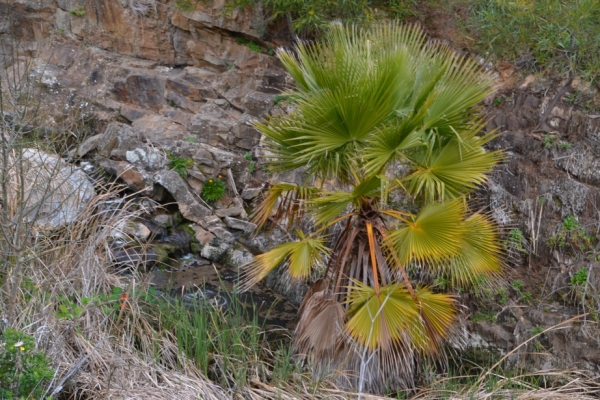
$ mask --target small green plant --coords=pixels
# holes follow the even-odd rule
[[[550,237],[547,243],[549,247],[559,246],[559,248],[563,248],[568,245],[569,245],[574,252],[588,252],[593,250],[595,238],[593,236],[586,233],[583,227],[576,218],[577,217],[571,215],[566,217],[563,221],[562,226],[556,234]]]
[[[22,332],[7,327],[0,337],[0,399],[41,399],[45,392],[47,383],[52,379],[54,372],[49,366],[51,361],[44,354],[36,349],[34,338]]]
[[[192,136],[185,138],[184,141],[190,143],[197,143],[198,141],[196,137]]]
[[[59,28],[58,30],[57,28],[57,32],[59,35],[63,35],[64,34],[64,30]]]
[[[504,101],[504,98],[502,97],[496,97],[493,102],[493,107],[497,107],[501,105]]]
[[[573,286],[583,286],[587,282],[588,274],[588,269],[586,268],[581,268],[570,280],[570,285]]]
[[[520,292],[523,288],[524,286],[522,281],[518,279],[514,279],[511,284],[513,288],[514,289],[518,292]]]
[[[481,311],[473,315],[472,320],[474,322],[488,322],[493,323],[497,322],[497,318],[496,314],[492,311]]]
[[[237,42],[239,44],[247,46],[250,50],[258,53],[262,53],[264,52],[261,46],[253,42],[243,38],[239,38]]]
[[[556,139],[553,137],[549,135],[545,135],[543,138],[543,143],[544,141],[545,148],[551,148],[554,146]]]
[[[69,12],[70,14],[78,17],[82,17],[86,15],[86,11],[85,10],[83,7],[80,7],[76,9],[70,9]]]
[[[557,146],[559,150],[564,151],[569,150],[572,148],[572,144],[568,142],[559,142]]]
[[[220,180],[220,178],[213,178],[206,181],[202,189],[201,195],[202,199],[208,202],[214,202],[219,200],[224,197],[227,187],[225,183]]]
[[[536,324],[536,326],[530,330],[532,336],[534,336],[538,335],[544,331],[545,329],[542,327]]]
[[[183,178],[187,177],[188,173],[188,169],[194,165],[194,161],[191,159],[179,157],[169,152],[168,157],[170,161],[168,167],[176,172]]]
[[[196,0],[176,0],[174,6],[177,10],[185,12],[191,12],[195,10],[197,2]]]
[[[438,288],[443,291],[445,291],[449,288],[451,283],[448,278],[447,278],[443,276],[438,276],[434,281],[434,286]]]
[[[248,170],[252,175],[256,170],[256,165],[255,161],[251,161],[248,166]]]
[[[508,239],[505,248],[511,248],[523,253],[528,254],[528,250],[526,248],[526,240],[523,233],[520,229],[515,228],[509,231]]]
[[[275,55],[275,49],[271,47],[268,47],[266,51],[266,55],[267,54],[271,56]]]
[[[248,152],[244,154],[243,158],[248,161],[252,161],[253,159],[252,153]]]

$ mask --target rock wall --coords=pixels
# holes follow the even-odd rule
[[[262,39],[263,30],[251,10],[227,10],[223,0],[199,2],[192,12],[177,11],[172,0],[1,0],[0,5],[0,31],[5,45],[0,59],[16,78],[34,77],[52,105],[43,124],[48,130],[57,129],[60,116],[75,108],[90,109],[100,131],[82,143],[70,157],[87,157],[137,191],[162,201],[174,199],[184,217],[190,221],[206,258],[219,259],[227,250],[237,260],[248,260],[248,249],[264,250],[278,238],[266,237],[244,240],[252,227],[245,220],[244,202],[256,197],[269,177],[262,171],[258,148],[261,136],[252,126],[252,121],[281,110],[274,97],[286,85],[287,77],[270,50],[280,44]],[[586,310],[574,299],[570,280],[579,269],[587,267],[593,277],[600,224],[600,118],[583,114],[580,108],[561,101],[548,118],[549,131],[540,131],[540,117],[559,86],[522,76],[506,63],[498,70],[499,93],[487,101],[488,129],[497,129],[498,137],[490,146],[506,150],[506,158],[481,193],[495,219],[507,232],[518,228],[523,234],[522,242],[506,246],[509,256],[504,294],[491,293],[485,302],[467,299],[470,314],[491,313],[489,320],[465,323],[465,336],[473,345],[508,352],[540,327],[546,328]],[[600,361],[597,324],[591,316],[584,324],[570,323],[567,328],[543,335],[538,341],[542,349],[527,346],[518,354],[540,367],[596,367]],[[582,252],[574,247],[548,246],[570,216],[575,219],[594,245]],[[231,191],[218,204],[207,204],[198,196],[206,180],[221,177],[228,180]],[[167,167],[174,158],[194,160],[184,177]],[[600,280],[589,279],[590,290],[600,290]],[[248,248],[234,247],[242,241]],[[296,289],[293,298],[302,298]]]

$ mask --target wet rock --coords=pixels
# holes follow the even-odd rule
[[[224,218],[225,224],[231,229],[244,231],[242,232],[246,233],[250,233],[256,230],[257,226],[256,224],[246,221],[230,217],[226,217]]]

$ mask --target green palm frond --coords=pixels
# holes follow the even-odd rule
[[[462,140],[462,143],[457,140],[450,140],[432,150],[421,152],[411,159],[416,165],[416,171],[400,180],[406,184],[408,192],[413,195],[429,201],[435,200],[454,199],[462,196],[487,180],[487,175],[503,156],[497,151],[487,152],[482,146],[493,138],[493,134],[481,137],[477,136]],[[479,125],[472,130],[479,130]]]
[[[460,252],[460,239],[466,230],[462,221],[465,206],[459,201],[449,201],[444,203],[431,203],[425,206],[412,222],[394,230],[390,230],[387,236],[387,247],[396,253],[400,262],[406,265],[411,261],[437,263],[455,256]]]
[[[350,318],[346,324],[346,328],[351,336],[361,345],[374,349],[379,346],[384,349],[388,348],[393,345],[393,342],[401,339],[404,333],[414,324],[419,324],[419,313],[418,306],[412,298],[409,292],[400,284],[391,284],[380,288],[379,294],[370,286],[355,280],[348,297],[349,310]]]
[[[455,300],[452,295],[433,293],[427,288],[421,288],[416,291],[417,300],[421,318],[418,323],[411,325],[411,342],[415,348],[425,354],[438,354],[441,350],[441,344],[450,334],[452,325],[455,320],[457,312],[455,306]]]
[[[253,261],[243,267],[242,277],[238,286],[239,290],[243,291],[247,290],[264,278],[279,265],[286,261],[288,262],[288,269],[292,278],[304,278],[308,277],[311,271],[312,267],[323,261],[323,255],[328,255],[330,250],[326,247],[322,238],[317,238],[305,237],[301,234],[301,241],[282,243],[271,250],[255,257]]]
[[[461,239],[460,248],[458,255],[444,263],[440,263],[437,269],[439,273],[449,276],[451,282],[453,286],[471,286],[479,282],[481,277],[487,277],[499,274],[502,268],[502,264],[500,260],[502,252],[498,235],[498,229],[490,220],[483,215],[477,213],[466,218],[464,222],[465,230]]]

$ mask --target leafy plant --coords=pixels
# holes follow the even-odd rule
[[[70,9],[69,12],[70,14],[78,17],[82,17],[86,15],[86,13],[85,9],[86,8],[80,7],[76,9]]]
[[[198,141],[196,137],[192,136],[185,138],[184,141],[190,143],[197,143]]]
[[[494,312],[492,311],[487,311],[483,312],[477,312],[477,313],[473,315],[472,320],[474,322],[486,322],[495,323],[497,322],[497,318]]]
[[[168,157],[170,161],[167,167],[175,171],[183,178],[187,177],[188,173],[188,169],[192,167],[194,163],[193,159],[179,157],[169,152]]]
[[[516,228],[510,230],[508,235],[507,248],[511,248],[523,253],[527,254],[529,252],[526,248],[527,242],[524,236],[522,231]]]
[[[322,365],[349,370],[358,389],[387,387],[389,377],[412,382],[416,358],[441,352],[443,342],[450,334],[456,314],[453,295],[435,292],[426,277],[447,277],[450,285],[468,287],[483,278],[500,272],[500,246],[495,225],[483,214],[469,210],[463,197],[477,187],[502,157],[498,151],[487,152],[483,147],[494,135],[478,135],[485,124],[472,110],[491,93],[491,80],[474,61],[453,55],[441,46],[427,43],[421,30],[390,23],[363,29],[335,25],[321,43],[300,42],[294,52],[280,51],[279,58],[296,83],[297,108],[291,114],[274,116],[255,127],[268,138],[267,146],[272,155],[271,169],[282,172],[303,168],[308,179],[305,185],[281,183],[271,186],[255,214],[255,222],[262,227],[271,219],[284,222],[297,239],[275,247],[245,267],[242,290],[258,282],[282,263],[294,279],[306,279],[321,270],[324,276],[313,284],[301,307],[295,339],[296,350]],[[388,201],[391,192],[410,200],[408,208],[392,208]],[[403,164],[403,173],[387,177],[390,166]],[[369,368],[371,381],[351,368]],[[340,233],[333,239],[329,234],[337,224]],[[305,221],[314,229],[307,233],[301,229]],[[337,189],[328,190],[318,183],[327,182]]]
[[[261,46],[253,42],[243,38],[241,38],[237,40],[238,44],[239,44],[247,46],[250,50],[259,53],[263,53],[263,50]]]
[[[583,286],[587,282],[588,274],[588,269],[586,268],[581,268],[570,280],[570,285],[573,286]]]
[[[176,0],[174,6],[177,10],[185,12],[191,12],[195,10],[197,4],[197,0]]]
[[[493,102],[493,106],[496,107],[500,106],[503,103],[504,99],[503,97],[496,97]]]
[[[219,200],[224,197],[227,187],[225,183],[218,178],[212,178],[207,180],[204,185],[202,189],[201,195],[202,199],[208,202],[214,202]]]
[[[562,73],[572,68],[586,79],[596,83],[600,72],[600,43],[597,39],[597,22],[600,18],[600,3],[595,0],[567,1],[553,0],[517,1],[495,0],[470,0],[468,5],[471,12],[466,24],[471,37],[475,37],[474,46],[481,54],[490,53],[500,60],[513,60],[529,70]],[[574,45],[571,51],[571,34],[574,40]]]
[[[45,392],[47,383],[52,379],[54,372],[50,367],[50,361],[45,354],[37,350],[33,337],[22,332],[7,327],[0,336],[0,399],[32,398],[41,399]]]
[[[556,141],[557,140],[553,137],[549,135],[544,135],[543,137],[543,141],[546,148],[552,148],[554,145]]]
[[[244,154],[243,158],[248,161],[252,161],[253,159],[252,153],[248,152]]]
[[[583,253],[592,251],[594,248],[594,243],[595,239],[593,236],[586,233],[584,228],[575,217],[571,215],[566,217],[557,233],[549,238],[547,245],[550,247],[559,246],[559,248],[563,248],[568,245],[575,253]]]

